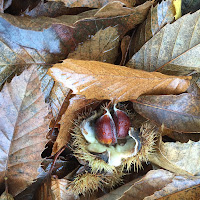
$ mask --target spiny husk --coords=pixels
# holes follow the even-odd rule
[[[109,175],[110,174],[92,173],[86,172],[83,174],[77,175],[74,180],[70,183],[70,185],[68,189],[72,190],[75,195],[81,194],[85,195],[87,193],[91,193],[99,189],[99,188],[101,189],[105,187],[112,188],[118,184],[122,182],[121,176],[122,178],[123,174],[123,173],[119,171]]]
[[[88,143],[85,139],[81,132],[80,128],[77,125],[74,129],[74,132],[76,133],[72,133],[72,137],[74,140],[72,145],[73,147],[74,154],[77,158],[82,160],[88,163],[88,164],[91,168],[91,170],[93,173],[97,173],[99,171],[104,171],[108,172],[113,173],[113,171],[116,171],[115,167],[113,166],[108,165],[106,162],[94,155],[90,153],[87,149]]]
[[[142,146],[139,152],[134,156],[127,159],[123,162],[123,168],[126,168],[128,172],[129,171],[130,171],[132,166],[134,167],[134,171],[138,171],[138,169],[142,168],[142,162],[147,162],[148,160],[148,156],[154,152],[155,151],[155,147],[156,137],[158,137],[159,134],[154,125],[149,122],[146,122],[141,126],[140,131],[141,137],[140,135]]]

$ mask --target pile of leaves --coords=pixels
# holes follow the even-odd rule
[[[190,1],[172,0],[158,1],[132,0],[123,0],[81,1],[71,0],[33,1],[5,0],[1,2],[0,27],[0,43],[1,47],[0,60],[0,138],[0,199],[103,199],[198,199],[200,195],[200,68],[200,8],[198,1]],[[143,164],[143,168],[135,171],[134,167],[129,173],[124,176],[123,182],[111,190],[100,188],[92,194],[78,195],[68,188],[70,183],[84,164],[74,156],[70,147],[71,133],[75,125],[74,121],[83,113],[95,109],[104,102],[125,102],[135,113],[135,121],[147,121],[153,124],[161,134],[157,141],[155,150],[149,158],[149,162]]]

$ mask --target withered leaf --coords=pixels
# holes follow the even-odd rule
[[[190,141],[186,143],[175,142],[177,143],[167,142],[162,142],[160,143],[156,152],[149,156],[149,161],[159,166],[178,174],[189,175],[187,174],[194,175],[200,175],[200,161],[199,157],[200,153],[200,142],[196,142]]]
[[[147,95],[139,97],[138,99],[133,101],[133,106],[136,111],[144,117],[149,119],[153,121],[159,125],[159,126],[164,125],[165,127],[178,132],[193,133],[199,133],[200,129],[200,100],[191,94],[185,93],[186,94],[174,95],[158,95],[160,96],[152,95]]]
[[[153,2],[148,2],[133,9],[133,13],[125,16],[111,17],[97,19],[93,17],[88,19],[83,19],[89,16],[95,16],[92,10],[93,15],[89,14],[83,14],[71,16],[67,16],[65,15],[60,18],[54,18],[40,17],[32,19],[28,17],[21,17],[2,14],[0,18],[0,37],[1,41],[0,44],[2,48],[0,59],[1,64],[0,69],[0,85],[2,85],[7,79],[18,71],[22,71],[24,65],[36,64],[45,66],[66,58],[69,53],[74,51],[79,43],[81,43],[87,40],[92,36],[96,34],[99,30],[103,30],[108,27],[117,27],[119,37],[122,38],[125,33],[133,28],[145,19],[149,9]]]
[[[93,60],[105,62],[110,63],[114,63],[118,55],[119,41],[119,37],[117,29],[113,27],[109,27],[103,30],[99,30],[91,39],[84,42],[83,44],[79,44],[76,50],[68,55],[68,58],[74,59],[85,60]]]
[[[63,178],[64,179],[56,179],[52,178],[51,184],[51,188],[53,199],[58,200],[74,200],[79,199],[78,197],[74,195],[73,191],[69,190],[67,190],[67,188],[69,185],[69,181]]]
[[[184,190],[188,190],[192,189],[191,187],[197,188],[197,189],[199,188],[200,180],[200,176],[184,176],[176,175],[172,180],[172,182],[168,184],[163,188],[161,190],[157,191],[152,195],[144,198],[144,200],[153,200],[157,199],[162,200],[175,200],[173,199],[180,200],[185,199],[188,197],[188,199],[192,199],[192,197],[199,197],[199,190],[197,191],[193,190],[193,194],[192,195],[187,192],[189,191],[182,191]],[[155,172],[156,174],[156,171],[162,171],[160,170],[156,170]],[[195,198],[193,199],[198,199],[196,198]],[[186,195],[183,195],[184,194]]]
[[[101,8],[99,10],[94,16],[99,18],[104,17],[114,16],[127,15],[132,13],[134,8],[133,9],[129,8],[126,7],[125,4],[119,1],[114,1],[112,2],[111,2],[107,4]]]
[[[157,170],[152,170],[147,173],[143,178],[133,184],[124,194],[121,198],[118,199],[123,200],[138,200],[142,199],[146,200],[165,199],[171,194],[172,199],[179,199],[178,195],[174,196],[173,195],[175,192],[183,190],[190,187],[198,185],[200,182],[200,178],[199,176],[195,177],[191,176],[183,176],[177,175],[165,170],[161,169]],[[100,199],[103,200],[103,198]]]
[[[75,15],[81,12],[87,11],[89,9],[87,8],[72,8],[66,7],[64,3],[62,2],[55,2],[49,1],[44,3],[42,0],[35,8],[31,9],[32,10],[27,9],[20,15],[24,16],[39,17],[43,16],[50,17],[56,17],[64,15]]]
[[[163,197],[159,198],[159,200],[172,200],[177,199],[175,200],[190,199],[198,199],[200,195],[200,184],[192,187],[188,187],[188,188],[181,191],[176,192]],[[144,199],[146,200],[154,200],[155,198],[155,196],[148,198]]]
[[[159,71],[163,73],[175,75],[185,75],[194,71],[200,72],[200,44],[199,46],[200,38],[200,26],[199,22],[200,10],[192,14],[188,14],[182,17],[173,23],[165,26],[138,51],[131,59],[128,63],[127,66],[137,69],[142,69],[148,71]]]
[[[16,195],[26,188],[36,178],[38,174],[37,170],[41,162],[41,154],[47,141],[46,139],[46,135],[48,131],[48,120],[44,120],[48,113],[48,108],[46,103],[45,105],[44,97],[40,89],[40,81],[36,71],[33,67],[28,70],[25,70],[20,76],[14,77],[11,83],[6,83],[0,94],[0,111],[1,115],[0,122],[0,135],[1,139],[0,144],[0,182],[1,188],[3,188],[4,182],[4,177],[8,177],[8,184],[9,192],[14,196]]]
[[[60,112],[61,106],[62,106],[65,99],[65,98],[69,92],[70,90],[71,89],[61,86],[63,85],[57,82],[55,82],[50,94],[50,102],[49,102],[50,104],[53,116],[56,120],[57,117],[59,112]]]
[[[173,1],[171,0],[167,0],[160,3],[159,3],[154,7],[152,6],[147,16],[147,19],[141,24],[140,24],[135,33],[131,42],[130,49],[131,53],[131,56],[135,54],[139,49],[163,27],[168,23],[170,23],[174,21],[175,10],[173,5]]]
[[[155,192],[162,189],[163,188],[170,183],[171,183],[175,175],[172,173],[168,171],[164,170],[151,170],[141,179],[132,185],[122,196],[119,200],[141,200],[148,196],[152,195]]]
[[[130,68],[94,61],[87,61],[67,59],[62,62],[64,63],[59,63],[50,68],[48,73],[57,81],[63,84],[63,85],[72,89],[75,94],[85,95],[87,99],[116,99],[116,101],[124,101],[133,99],[137,99],[140,95],[145,94],[168,94],[172,93],[177,94],[183,92],[187,89],[189,85],[189,81],[191,77],[179,77],[163,75],[163,74],[155,72],[147,72],[139,70],[135,70]]]
[[[50,0],[53,1],[61,2],[65,3],[65,6],[68,7],[85,7],[96,8],[100,8],[110,2],[112,2],[115,0],[104,0],[98,1],[82,0]],[[120,2],[122,2],[126,4],[126,5],[130,7],[134,5],[135,4],[135,0],[120,0]]]

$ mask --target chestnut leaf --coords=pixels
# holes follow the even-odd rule
[[[43,93],[41,91],[41,84],[36,69],[32,67],[28,70],[26,70],[19,76],[14,77],[11,83],[6,83],[3,88],[0,94],[0,111],[1,115],[0,122],[0,139],[1,137],[0,145],[0,187],[3,188],[4,182],[4,178],[8,177],[8,185],[9,193],[14,196],[18,194],[22,191],[36,179],[39,174],[37,170],[41,163],[41,153],[43,150],[47,141],[46,136],[48,129],[48,121],[44,118],[49,114],[48,106],[45,102]]]
[[[49,69],[48,74],[52,76],[55,80],[61,83],[65,86],[71,88],[75,94],[85,95],[86,99],[97,99],[101,100],[106,99],[115,99],[116,102],[125,101],[133,99],[137,99],[140,95],[145,94],[179,94],[187,90],[188,86],[189,86],[191,77],[180,77],[164,75],[160,73],[156,72],[147,72],[139,70],[132,69],[127,67],[114,65],[95,61],[87,61],[67,59],[60,63],[56,64],[51,68]]]

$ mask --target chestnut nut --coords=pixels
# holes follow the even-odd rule
[[[111,115],[110,111],[106,108],[105,107],[106,113],[104,114],[99,118],[97,120],[95,124],[95,131],[97,140],[102,144],[113,145],[117,143],[117,139],[123,139],[127,137],[128,136],[128,132],[131,125],[131,124],[130,120],[128,116],[125,112],[121,110],[116,108],[116,105],[114,105],[113,111],[113,115]]]

